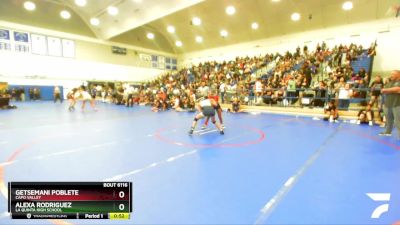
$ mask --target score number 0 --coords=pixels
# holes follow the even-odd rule
[[[124,191],[120,191],[118,195],[122,200],[125,196],[125,195]],[[122,203],[120,204],[119,205],[119,210],[123,211],[125,207],[126,206]]]

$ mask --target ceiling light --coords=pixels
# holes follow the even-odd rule
[[[176,46],[181,47],[183,45],[181,41],[176,41],[175,45],[176,43]]]
[[[66,10],[62,10],[60,13],[60,16],[64,19],[70,19],[71,17],[71,16],[70,12]]]
[[[228,6],[226,9],[226,13],[229,15],[233,15],[236,11],[235,7],[233,6]]]
[[[118,14],[119,11],[118,8],[117,8],[113,6],[109,6],[107,9],[107,11],[110,15],[114,16]]]
[[[197,17],[194,17],[192,20],[192,24],[197,26],[201,25],[201,19]]]
[[[100,24],[100,20],[97,18],[92,18],[91,17],[90,22],[93,26],[98,26]]]
[[[203,37],[199,36],[198,37],[197,35],[195,39],[197,43],[199,43],[203,42]]]
[[[221,29],[220,34],[222,37],[227,37],[228,36],[228,32],[226,30],[222,30]]]
[[[342,6],[343,10],[346,10],[347,11],[352,9],[353,7],[353,3],[351,1],[348,1],[344,2]]]
[[[272,0],[272,2],[280,2],[280,0]]]
[[[87,4],[87,0],[75,0],[75,4],[78,6],[83,7]]]
[[[258,23],[255,22],[251,24],[252,29],[256,30],[256,28],[257,30],[259,26]]]
[[[143,2],[141,1],[143,0],[134,0],[134,2],[139,3]]]
[[[24,4],[24,8],[29,11],[31,11],[35,10],[36,6],[35,3],[34,3],[30,1],[26,1]]]
[[[291,18],[293,21],[297,21],[300,20],[300,16],[301,17],[299,13],[295,12],[297,13],[293,13],[291,16]]]
[[[150,39],[154,39],[155,35],[152,33],[147,33],[147,38]]]
[[[175,33],[175,27],[170,25],[170,26],[167,27],[167,31],[170,33]]]

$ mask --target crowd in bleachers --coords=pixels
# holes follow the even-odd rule
[[[306,105],[318,107],[325,107],[329,101],[334,100],[339,109],[347,109],[352,99],[357,99],[359,104],[366,106],[368,102],[376,105],[383,83],[381,76],[376,76],[370,86],[370,72],[363,68],[355,71],[351,63],[362,57],[370,57],[376,55],[376,42],[372,43],[367,49],[360,45],[352,44],[348,45],[340,45],[330,48],[323,42],[311,50],[307,46],[299,47],[292,52],[268,54],[257,57],[238,57],[234,60],[221,62],[212,61],[201,63],[196,66],[184,68],[177,72],[167,73],[150,82],[140,85],[134,85],[124,84],[120,86],[90,85],[89,92],[92,96],[96,96],[106,101],[121,105],[132,106],[136,104],[151,105],[153,111],[172,109],[179,111],[194,111],[197,99],[210,95],[219,96],[220,103],[233,104],[234,111],[239,111],[241,104],[254,105],[262,105],[301,106]],[[13,89],[8,92],[14,100],[23,100],[24,90]],[[29,91],[29,99],[40,99],[40,90],[32,87]]]
[[[336,99],[340,109],[347,109],[352,98],[358,98],[360,104],[366,105],[367,99],[368,86],[370,79],[370,73],[362,68],[358,71],[353,70],[351,63],[361,57],[368,57],[376,55],[376,43],[372,43],[367,50],[360,45],[351,44],[347,46],[342,44],[331,49],[323,42],[317,45],[315,49],[311,51],[306,45],[302,49],[298,47],[294,52],[287,52],[282,55],[278,53],[255,57],[238,57],[234,60],[218,63],[214,61],[201,63],[199,65],[181,69],[179,72],[165,74],[156,79],[141,86],[132,95],[136,95],[134,102],[153,105],[153,111],[164,110],[171,108],[192,110],[197,98],[211,94],[220,96],[220,103],[231,103],[234,97],[235,103],[260,105],[265,104],[296,105],[311,104],[322,107],[332,99]],[[126,89],[121,89],[121,96],[125,92],[130,92]],[[378,89],[377,81],[372,88]],[[305,98],[311,98],[312,102],[307,102]]]
[[[212,61],[200,63],[199,65],[183,68],[179,71],[164,74],[150,82],[134,85],[126,83],[119,85],[90,84],[87,89],[93,99],[99,98],[103,101],[131,107],[135,104],[148,105],[152,106],[152,111],[156,112],[170,109],[178,111],[195,111],[196,101],[210,95],[219,97],[219,103],[231,105],[229,111],[238,112],[242,104],[251,105],[306,106],[325,107],[325,112],[337,118],[337,109],[346,110],[352,101],[364,107],[360,110],[358,116],[361,122],[371,123],[374,117],[373,107],[382,108],[380,101],[380,90],[384,85],[384,80],[378,74],[370,83],[371,75],[369,69],[353,67],[353,63],[363,58],[370,58],[376,55],[376,41],[367,48],[355,44],[335,46],[331,49],[323,42],[311,50],[306,46],[296,48],[294,52],[268,54],[257,57],[238,57],[234,60],[221,62]],[[14,101],[24,101],[25,92],[24,88],[13,88],[6,92]],[[31,87],[28,94],[30,100],[40,100],[40,88]]]

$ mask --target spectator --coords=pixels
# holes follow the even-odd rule
[[[272,105],[273,101],[273,95],[274,91],[271,86],[272,85],[268,85],[265,89],[263,95],[263,101],[265,104]]]
[[[31,86],[29,89],[29,98],[30,100],[34,100],[34,90]]]
[[[255,101],[256,105],[260,104],[262,99],[261,98],[263,88],[262,85],[260,77],[259,79],[258,77],[255,83],[255,92],[256,96],[255,97]]]
[[[182,107],[182,104],[180,100],[180,97],[179,96],[175,96],[173,101],[172,108],[173,109],[178,112],[183,111],[181,105]]]
[[[382,76],[378,75],[374,78],[374,80],[371,84],[370,88],[371,92],[371,99],[369,103],[370,104],[373,106],[374,104],[378,104],[378,99],[381,93],[380,93],[383,86],[383,82],[381,77]]]
[[[348,110],[349,105],[350,103],[350,99],[353,95],[353,92],[351,88],[350,84],[346,83],[344,87],[339,88],[339,92],[338,96],[339,102],[339,109]]]
[[[294,76],[290,75],[289,75],[290,77],[287,83],[287,90],[286,88],[287,93],[287,97],[290,104],[293,104],[295,102],[296,94],[296,81],[294,80]]]
[[[335,101],[330,101],[326,107],[325,106],[324,112],[326,116],[324,119],[325,121],[334,122],[339,122],[337,121],[339,117],[337,108],[335,104]]]
[[[198,89],[198,92],[201,97],[203,97],[207,96],[209,91],[209,87],[207,86],[205,86],[205,82],[203,81],[202,80],[201,85]]]
[[[369,103],[366,108],[359,111],[358,116],[357,124],[364,124],[368,123],[370,125],[368,126],[373,126],[374,114],[374,113],[371,108],[371,106]]]
[[[239,112],[240,108],[240,101],[238,97],[237,96],[233,96],[232,101],[232,112],[236,113]]]
[[[219,91],[221,99],[222,104],[224,104],[225,100],[225,97],[227,86],[226,82],[221,82],[220,86],[219,87]]]
[[[53,93],[54,99],[54,103],[58,102],[57,101],[57,100],[61,101],[59,102],[62,103],[61,94],[61,92],[60,87],[56,86],[55,85]]]
[[[21,101],[25,101],[25,89],[22,87],[19,88],[19,93],[20,99]]]
[[[127,92],[123,94],[125,95],[126,93],[127,98],[126,103],[126,107],[133,107],[134,100],[133,97],[134,89],[130,84],[126,89],[125,91]]]
[[[360,99],[360,105],[362,106],[366,106],[367,104],[366,100],[368,87],[367,86],[364,79],[361,79],[356,83],[357,87],[357,98]],[[353,94],[354,96],[354,93]]]
[[[101,95],[103,87],[99,84],[96,86],[96,93],[98,97],[101,97]]]
[[[391,136],[393,127],[393,124],[397,128],[398,132],[398,137],[400,140],[400,70],[395,70],[391,72],[390,82],[384,87],[386,88],[381,89],[381,93],[385,95],[384,109],[386,118],[386,127],[385,131],[381,132],[379,135],[387,136]]]
[[[368,52],[368,57],[371,57],[376,55],[376,49],[377,43],[375,40],[375,42],[371,44],[370,49],[369,47],[367,54]]]
[[[40,89],[37,87],[36,86],[33,90],[34,98],[32,99],[36,100],[40,100],[41,96],[40,98]]]
[[[324,107],[324,103],[325,104],[327,90],[326,85],[324,81],[320,81],[319,84],[319,85],[315,90],[315,95],[314,106],[320,107]]]

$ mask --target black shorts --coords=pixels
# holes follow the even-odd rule
[[[381,93],[379,92],[381,91],[372,91],[372,96],[379,97]]]
[[[215,110],[214,108],[210,106],[207,106],[203,108],[203,115],[206,117],[210,117],[215,116]]]
[[[217,105],[213,108],[216,110],[222,109],[219,103],[217,103]]]

